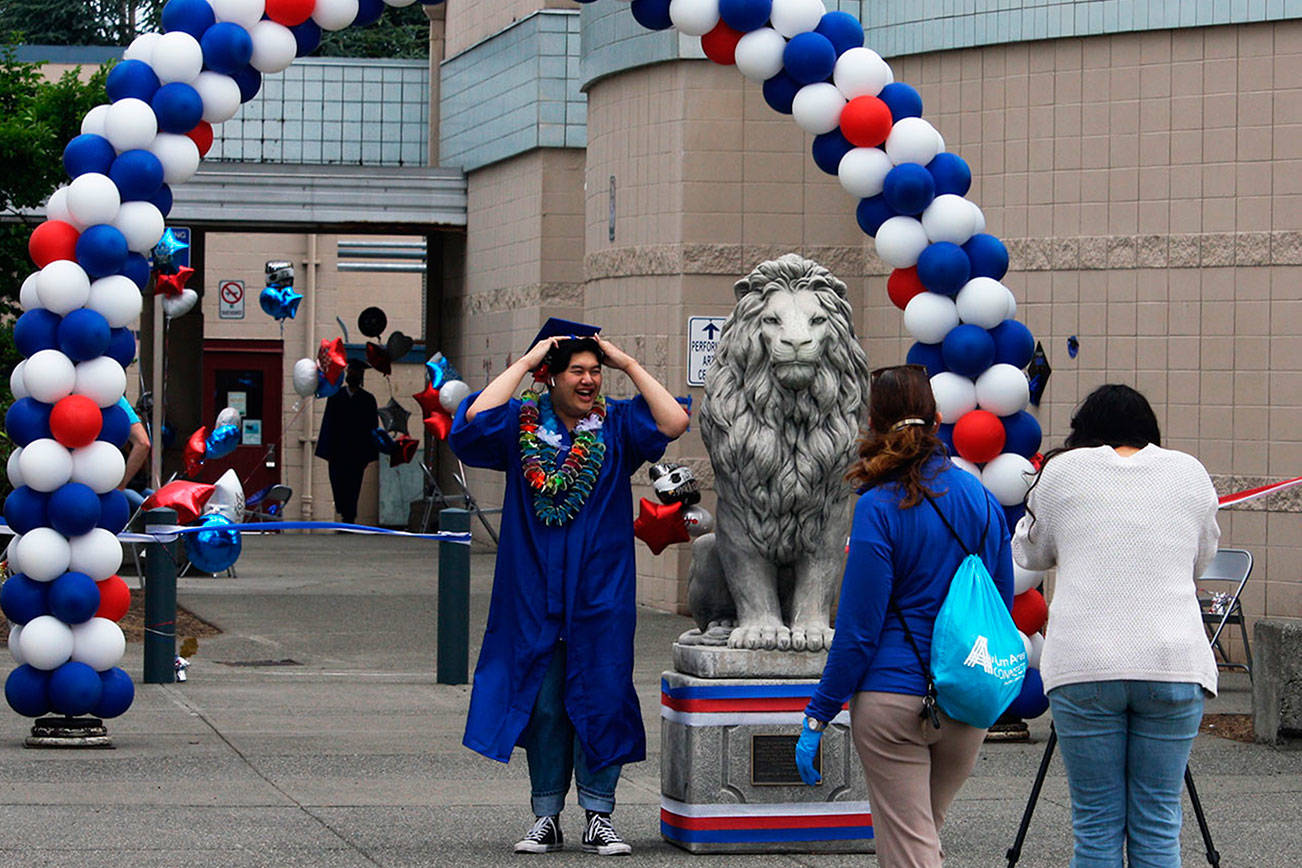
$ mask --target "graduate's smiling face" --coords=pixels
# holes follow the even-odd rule
[[[602,383],[602,367],[595,354],[587,350],[572,354],[566,368],[553,374],[550,386],[550,394],[554,411],[572,425],[590,413],[600,392]]]

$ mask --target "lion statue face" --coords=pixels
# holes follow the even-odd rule
[[[794,390],[807,388],[813,381],[828,344],[833,337],[828,315],[815,292],[806,288],[793,291],[770,292],[765,299],[763,309],[759,317],[759,334],[764,343],[775,379],[784,386]]]

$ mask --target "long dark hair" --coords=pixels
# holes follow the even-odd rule
[[[932,455],[945,455],[945,448],[936,435],[936,403],[925,369],[917,364],[877,369],[870,374],[869,429],[863,433],[858,446],[858,459],[847,474],[847,479],[865,489],[887,482],[897,482],[904,491],[899,506],[908,509],[919,503],[924,496],[937,494],[925,486],[923,467]]]

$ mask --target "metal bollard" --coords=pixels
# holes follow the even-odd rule
[[[176,600],[176,571],[175,548],[178,543],[151,541],[145,546],[144,622],[145,626],[143,676],[144,683],[166,684],[175,682],[176,643],[175,638],[177,605]],[[160,508],[145,512],[145,526],[176,526],[178,514],[173,510]]]
[[[437,638],[437,684],[466,684],[469,679],[469,615],[470,549],[468,545],[451,542],[439,542]],[[439,516],[439,529],[444,532],[469,532],[472,513],[468,510],[450,508],[441,510]]]

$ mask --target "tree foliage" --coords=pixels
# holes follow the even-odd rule
[[[323,33],[322,45],[314,52],[314,56],[337,57],[423,59],[428,57],[429,33],[429,20],[419,3],[403,7],[386,7],[383,16],[372,26],[347,28],[341,31]]]
[[[4,0],[0,5],[0,32],[15,33],[19,43],[45,45],[126,45],[140,32],[158,29],[163,0]]]

